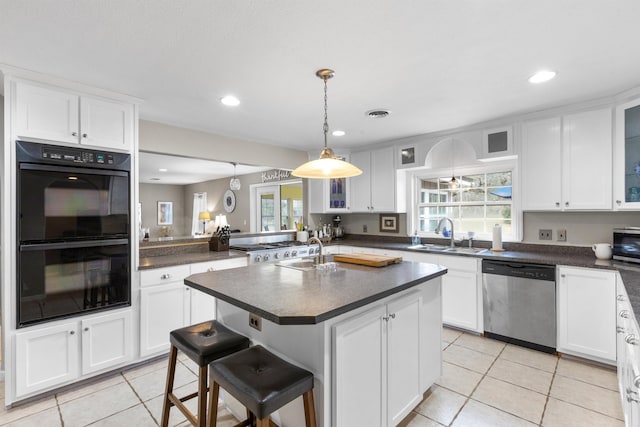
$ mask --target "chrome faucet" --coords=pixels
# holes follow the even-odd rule
[[[307,241],[307,245],[309,245],[314,241],[318,243],[319,245],[318,260],[317,264],[324,264],[323,246],[322,242],[319,238],[315,237],[312,237]]]
[[[446,217],[442,217],[438,223],[434,231],[435,231],[436,234],[439,234],[441,230],[442,225],[445,220],[449,222],[451,226],[451,230],[450,245],[451,248],[455,247],[454,236],[454,226],[453,222],[450,218]]]

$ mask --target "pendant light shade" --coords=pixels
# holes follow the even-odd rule
[[[234,176],[230,181],[230,189],[236,191],[240,190],[241,186],[241,182],[240,181],[236,176],[236,169],[237,163],[232,163],[234,166]]]
[[[327,80],[335,76],[335,71],[328,69],[320,69],[315,74],[324,81],[324,123],[323,127],[324,135],[324,147],[321,152],[319,159],[307,162],[295,169],[292,173],[293,176],[304,178],[320,179],[327,178],[344,178],[356,176],[362,174],[362,170],[351,164],[337,157],[334,153],[332,149],[327,147],[327,135],[329,131],[327,109]]]

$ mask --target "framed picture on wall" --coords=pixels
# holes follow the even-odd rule
[[[388,232],[399,233],[399,214],[380,214],[379,219],[380,217],[380,221],[379,228],[380,232]]]
[[[173,225],[173,213],[172,202],[166,202],[158,201],[158,208],[157,212],[158,216],[158,222],[157,220],[158,225]]]

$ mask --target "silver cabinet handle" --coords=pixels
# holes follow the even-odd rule
[[[191,290],[191,288],[187,287],[185,287],[185,291],[187,291],[187,292]]]
[[[87,138],[87,134],[85,133],[83,133],[82,136],[83,138]]]
[[[209,267],[207,270],[207,272],[211,272],[215,271],[214,267]]]
[[[629,314],[628,310],[622,310],[621,312],[620,310],[619,317],[624,318],[629,318]]]
[[[565,274],[561,274],[560,276],[561,278],[565,278],[567,276]]]
[[[618,295],[617,298],[618,301],[625,301],[625,299],[623,295]]]
[[[617,326],[616,330],[618,334],[619,333],[625,333],[625,329],[622,327],[621,326]]]
[[[616,200],[616,204],[619,205],[621,205],[622,201],[621,203],[621,200]]]
[[[565,202],[565,206],[568,207],[569,206],[569,202]]]
[[[634,395],[638,396],[638,393],[628,388],[626,390],[627,395],[626,400],[627,398],[627,402],[640,402],[640,400],[637,399],[632,396]]]
[[[164,280],[171,278],[171,274],[167,273],[165,273],[160,276],[160,277],[163,281]]]
[[[70,335],[74,335],[75,333],[76,332],[72,330],[70,331],[69,332]]]
[[[636,376],[633,381],[633,383],[636,388],[640,388],[640,376]]]
[[[630,334],[625,337],[625,342],[631,345],[638,345],[638,339],[634,334]]]
[[[73,135],[71,136],[78,136],[78,134],[79,133],[75,132],[70,133]]]
[[[555,205],[556,207],[560,207],[560,202],[556,202]]]
[[[85,327],[84,330],[86,332],[90,331],[89,330],[89,327]]]
[[[395,319],[396,315],[395,313],[392,313],[389,315],[391,319]]]
[[[382,319],[388,322],[390,318],[389,316],[383,316]]]

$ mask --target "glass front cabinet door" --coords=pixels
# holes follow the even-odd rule
[[[619,105],[616,110],[615,149],[615,170],[614,208],[619,210],[628,209],[640,210],[640,98],[636,100]]]

